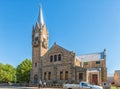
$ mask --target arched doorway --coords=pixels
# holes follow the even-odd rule
[[[37,84],[38,82],[38,77],[36,73],[34,76],[34,84]]]

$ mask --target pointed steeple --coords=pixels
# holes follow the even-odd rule
[[[44,25],[44,21],[42,9],[42,5],[40,3],[39,13],[38,20],[40,27]]]

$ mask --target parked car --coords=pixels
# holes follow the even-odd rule
[[[86,82],[81,82],[78,84],[65,84],[63,85],[63,89],[103,89],[103,87],[102,86],[92,85]]]
[[[106,82],[104,82],[103,85],[103,89],[111,89],[111,87],[110,83]]]

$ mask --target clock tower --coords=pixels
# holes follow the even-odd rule
[[[41,76],[42,69],[41,71],[42,67],[41,69],[42,65],[42,61],[41,59],[43,55],[44,57],[44,55],[48,50],[48,32],[46,26],[44,22],[42,10],[42,9],[41,5],[39,11],[38,21],[37,21],[35,26],[33,26],[32,31],[32,75],[31,77],[33,78],[31,78],[34,83],[38,83],[38,79],[40,79],[42,75]]]

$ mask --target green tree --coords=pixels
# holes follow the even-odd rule
[[[27,84],[30,80],[30,72],[32,68],[32,63],[30,59],[25,59],[25,60],[21,62],[22,63],[18,65],[16,69],[17,81],[20,82],[27,82]]]
[[[0,82],[14,82],[15,80],[16,71],[14,67],[12,65],[8,64],[4,65],[5,64],[0,63]]]

